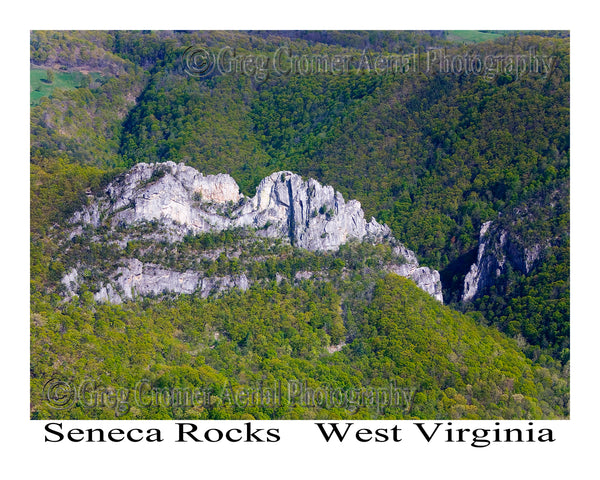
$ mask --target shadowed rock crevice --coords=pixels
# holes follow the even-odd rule
[[[289,231],[290,241],[292,246],[296,246],[295,235],[296,228],[295,219],[295,211],[294,206],[292,185],[290,181],[286,181],[287,186],[288,190],[289,202],[289,216],[288,214],[289,222]],[[302,209],[302,201],[300,201],[300,206]]]

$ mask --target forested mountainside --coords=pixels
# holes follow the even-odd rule
[[[141,380],[155,388],[207,388],[218,400],[213,406],[136,408],[118,412],[128,418],[565,418],[569,413],[569,40],[566,32],[485,32],[466,36],[456,32],[349,32],[35,31],[31,33],[31,377],[33,418],[114,418],[115,409],[73,403],[68,409],[51,408],[44,397],[44,386],[52,377],[80,383],[89,377],[104,387],[132,389]],[[173,240],[162,229],[160,207],[151,216],[128,216],[127,207],[138,213],[146,194],[164,195],[173,201],[171,176],[156,165],[188,166],[207,176],[227,174],[239,188],[239,204],[211,202],[201,194],[185,193],[191,209],[201,204],[202,215],[233,225],[245,200],[254,198],[263,179],[281,180],[274,197],[289,219],[301,218],[316,229],[304,231],[282,220],[285,230],[309,235],[305,245],[292,236],[268,235],[279,227],[273,219],[225,228],[191,229]],[[261,381],[282,386],[284,393],[304,383],[314,389],[382,388],[394,384],[412,399],[401,406],[348,408],[307,404],[296,398],[272,407],[239,407],[225,400],[226,385],[240,390]],[[177,282],[196,277],[192,288],[159,288],[123,295],[124,278],[113,275],[119,270],[151,279],[177,271]],[[115,185],[142,164],[155,165],[129,196],[111,196]],[[302,218],[285,203],[296,185],[306,185],[302,199],[320,199]],[[189,70],[201,64],[186,57],[192,47],[220,61],[204,74]],[[343,236],[337,228],[356,233],[343,218],[359,220],[381,233]],[[308,59],[342,59],[343,70],[312,70]],[[360,216],[344,216],[339,199],[359,202]],[[332,186],[332,197],[309,194],[309,185]],[[288,70],[274,68],[274,59],[284,55]],[[94,222],[83,221],[84,212],[99,212]],[[426,279],[413,273],[426,268]]]

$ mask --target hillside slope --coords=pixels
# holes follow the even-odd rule
[[[170,301],[149,300],[121,305],[96,305],[90,295],[84,295],[77,301],[57,307],[44,302],[34,302],[32,321],[32,418],[115,418],[115,413],[127,418],[308,418],[563,418],[568,415],[568,371],[535,365],[521,353],[517,344],[494,330],[439,304],[409,281],[393,274],[379,280],[360,277],[332,282],[305,281],[294,288],[287,282],[206,299],[195,296],[181,296]],[[40,392],[59,368],[60,378],[76,388],[85,384],[90,392],[127,391],[131,397],[118,408],[113,404],[93,406],[74,397],[66,410],[50,408]],[[258,391],[279,392],[271,403],[249,406],[235,401],[234,393]],[[212,393],[212,403],[194,402],[169,404],[168,396],[192,391]],[[339,335],[344,330],[348,344],[331,348],[331,337]],[[319,400],[325,393],[340,400]],[[159,392],[154,404],[147,392]]]

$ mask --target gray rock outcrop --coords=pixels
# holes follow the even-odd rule
[[[97,227],[105,221],[112,227],[154,221],[161,222],[169,241],[180,241],[187,233],[196,234],[238,228],[256,228],[262,236],[288,239],[295,246],[313,251],[336,250],[350,239],[380,241],[391,236],[390,228],[373,220],[366,222],[360,203],[354,199],[346,203],[339,192],[312,179],[305,181],[299,176],[287,171],[274,173],[261,181],[253,198],[247,198],[239,193],[239,187],[233,178],[224,174],[205,176],[190,167],[172,162],[159,164],[139,164],[107,187],[105,196],[73,215],[72,223],[88,224]]]
[[[67,296],[73,296],[78,288],[79,286],[79,280],[78,271],[73,267],[67,274],[65,274],[61,280],[61,282],[64,287]]]
[[[287,237],[294,246],[313,251],[336,250],[351,239],[364,240],[375,242],[391,236],[390,228],[380,224],[374,219],[367,223],[359,201],[353,200],[346,203],[340,193],[335,191],[332,186],[324,186],[312,179],[305,181],[299,176],[287,171],[274,173],[261,181],[253,198],[234,213],[233,225],[237,227],[252,227],[266,230],[265,235],[273,237]]]
[[[122,300],[121,296],[113,287],[111,283],[106,284],[108,285],[103,285],[99,292],[94,295],[94,299],[98,302],[106,303],[121,304]]]
[[[187,232],[198,233],[222,230],[231,227],[231,222],[222,215],[217,214],[214,204],[231,204],[237,202],[243,198],[234,179],[224,174],[205,176],[190,167],[172,162],[161,164],[137,164],[128,172],[109,185],[105,191],[106,195],[74,215],[72,219],[73,223],[82,223],[98,227],[105,220],[113,227],[120,225],[131,225],[140,222],[158,221],[164,225],[168,241],[179,241]]]
[[[146,240],[174,242],[181,241],[186,235],[242,228],[253,228],[258,236],[283,239],[295,247],[313,251],[334,251],[349,241],[390,242],[399,262],[387,270],[412,279],[424,290],[442,302],[441,285],[438,271],[419,266],[416,255],[394,239],[388,226],[380,224],[373,218],[367,223],[360,202],[355,200],[345,201],[341,193],[312,179],[304,180],[300,176],[287,171],[273,173],[261,181],[254,197],[248,198],[241,194],[235,180],[227,174],[205,175],[190,167],[172,162],[155,164],[138,163],[128,172],[115,179],[105,190],[104,194],[73,215],[71,221],[75,226],[69,238],[82,234],[87,226],[95,227],[106,226],[110,228],[142,226],[152,222],[156,228],[143,236]],[[231,288],[248,289],[248,279],[243,275],[238,277],[204,278],[201,273],[192,270],[178,272],[134,259],[126,259],[110,277],[110,282],[102,284],[95,297],[99,301],[115,303],[141,295],[158,295],[166,292],[191,293],[200,290],[202,295]],[[77,270],[62,279],[65,286],[77,283]],[[122,240],[119,245],[123,248],[128,243]]]
[[[389,271],[403,277],[409,278],[415,282],[419,288],[430,294],[433,297],[440,302],[443,303],[443,295],[439,272],[428,267],[419,267],[418,264],[410,263],[399,265],[390,265],[386,268]]]
[[[122,303],[123,299],[129,300],[139,297],[169,293],[184,294],[199,293],[202,298],[206,298],[210,295],[237,288],[243,291],[247,290],[250,285],[246,275],[214,277],[207,277],[203,278],[199,272],[191,271],[179,272],[163,268],[154,264],[145,264],[136,259],[127,259],[124,266],[120,266],[115,273],[111,275],[110,282],[103,286],[94,296],[97,302]]]
[[[546,247],[539,243],[529,247],[523,246],[520,241],[503,228],[495,226],[492,221],[488,221],[483,224],[480,231],[477,261],[471,265],[470,270],[465,277],[462,297],[462,301],[469,301],[475,298],[495,283],[498,278],[505,272],[508,264],[514,269],[528,275]]]

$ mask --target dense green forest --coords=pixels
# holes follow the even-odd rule
[[[115,418],[111,408],[53,410],[43,401],[43,386],[53,376],[80,382],[90,375],[104,385],[131,388],[142,378],[161,388],[208,387],[218,398],[229,383],[239,388],[254,382],[307,381],[315,388],[385,387],[391,383],[415,391],[411,409],[357,410],[280,405],[279,409],[253,408],[130,409],[125,418],[371,418],[551,418],[568,416],[569,328],[569,37],[565,32],[485,32],[471,36],[453,32],[219,32],[33,31],[31,37],[32,93],[31,120],[31,373],[33,418]],[[421,263],[440,270],[446,306],[441,306],[408,281],[379,271],[386,250],[351,245],[332,255],[309,254],[285,245],[265,245],[237,234],[187,238],[167,262],[183,268],[192,253],[217,245],[223,248],[243,242],[250,258],[268,250],[269,261],[234,264],[225,258],[215,262],[214,272],[231,272],[243,268],[259,282],[247,292],[231,292],[220,298],[179,297],[149,298],[120,305],[97,304],[84,288],[74,300],[64,302],[59,280],[80,259],[89,254],[98,265],[109,263],[118,255],[102,244],[90,247],[72,242],[69,258],[63,252],[69,217],[119,174],[138,162],[165,162],[183,162],[206,174],[227,173],[234,177],[244,194],[252,196],[260,179],[276,171],[289,170],[332,186],[348,199],[359,199],[367,215],[389,225],[395,237],[416,253]],[[496,68],[478,75],[427,69],[378,73],[354,66],[344,74],[280,75],[220,74],[216,70],[204,77],[186,75],[182,55],[193,44],[214,53],[230,47],[237,57],[272,56],[283,45],[296,55],[368,57],[402,54],[424,66],[434,52],[461,57],[546,59],[548,70],[541,73]],[[530,273],[510,270],[473,302],[460,302],[464,277],[477,256],[480,225],[490,220],[502,225],[526,245],[542,243],[547,247]],[[293,274],[306,267],[329,272],[326,278],[293,283]],[[128,253],[141,259],[148,245],[131,243]],[[326,348],[346,344],[331,354]]]
[[[144,410],[130,398],[131,410],[124,412],[124,418],[203,418],[224,419],[250,415],[255,418],[374,418],[554,418],[568,415],[568,375],[549,357],[535,365],[521,354],[516,342],[434,301],[409,281],[393,275],[375,281],[371,296],[365,296],[365,281],[353,278],[338,289],[327,283],[307,282],[296,288],[272,283],[270,287],[253,289],[243,294],[235,292],[214,300],[183,296],[176,299],[159,301],[150,299],[124,306],[95,305],[90,295],[83,294],[78,301],[58,309],[47,301],[35,301],[32,316],[32,356],[37,360],[32,366],[33,418],[114,418],[115,406],[110,404],[93,408],[85,404],[69,410],[54,410],[44,404],[41,394],[45,381],[60,372],[59,378],[81,385],[86,379],[96,379],[94,391],[120,387],[134,392],[141,378],[158,388],[176,389],[195,388],[210,389],[217,399],[227,387],[234,389],[258,384],[274,385],[281,381],[285,389],[282,402],[272,406],[243,408],[223,398],[211,408],[201,405],[185,407],[156,404]],[[311,389],[339,389],[346,391],[368,387],[387,389],[390,383],[414,394],[409,407],[392,405],[377,412],[377,406],[369,403],[353,408],[327,408],[287,399],[287,382],[307,382]],[[331,355],[325,350],[336,323],[341,324],[340,291],[345,292],[346,328],[352,332],[352,342],[345,348]]]

